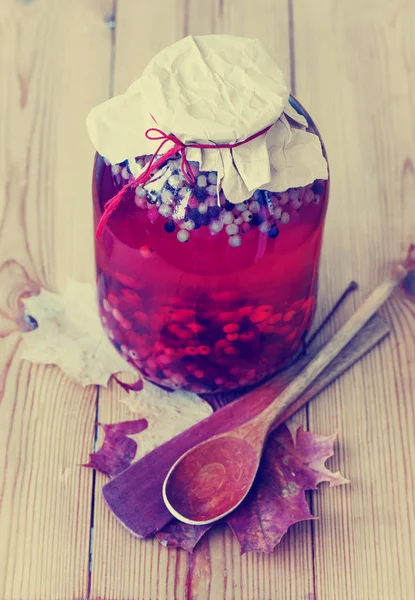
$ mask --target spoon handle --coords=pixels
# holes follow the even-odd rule
[[[407,270],[403,265],[399,265],[387,279],[374,289],[364,302],[341,328],[313,359],[285,389],[280,396],[265,409],[262,415],[269,425],[269,431],[273,422],[289,408],[291,404],[297,400],[310,385],[352,339],[366,323],[388,299],[394,290],[406,276]]]

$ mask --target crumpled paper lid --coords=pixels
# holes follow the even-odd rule
[[[288,102],[289,92],[281,72],[258,40],[225,35],[185,37],[157,54],[146,67],[141,77],[130,86],[126,93],[111,99],[92,109],[87,119],[89,135],[97,151],[113,164],[138,156],[154,154],[160,142],[145,138],[146,129],[157,127],[167,134],[172,133],[185,143],[233,143],[244,140],[271,125],[267,133],[236,148],[206,149],[186,148],[187,159],[199,162],[201,170],[217,171],[220,184],[227,199],[235,203],[248,199],[257,188],[278,191],[306,185],[317,179],[327,179],[327,166],[318,137],[307,130],[307,121],[292,108]]]

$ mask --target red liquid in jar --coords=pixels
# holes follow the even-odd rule
[[[112,215],[100,239],[96,241],[98,291],[101,319],[114,346],[151,381],[168,388],[180,388],[201,393],[241,388],[258,382],[289,363],[300,349],[315,312],[318,266],[327,201],[327,181],[318,181],[312,185],[280,194],[258,193],[244,205],[233,207],[222,198],[222,207],[214,209],[196,185],[191,216],[195,229],[184,229],[184,221],[160,214],[156,206],[131,193]],[[104,205],[127,182],[98,156],[95,169],[94,188],[95,223],[99,220]],[[207,204],[207,211],[199,212],[200,204]],[[209,173],[198,173],[207,178]]]

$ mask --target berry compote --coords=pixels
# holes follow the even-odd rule
[[[255,384],[289,363],[301,348],[315,312],[318,267],[328,195],[328,181],[318,180],[307,186],[276,193],[259,190],[248,200],[235,205],[216,191],[216,173],[199,171],[197,163],[191,164],[196,182],[192,187],[183,176],[178,155],[169,161],[169,176],[159,193],[152,193],[141,187],[125,197],[110,219],[102,235],[96,242],[96,254],[99,308],[102,322],[115,347],[148,379],[166,388],[179,388],[201,393],[231,390]],[[105,205],[133,176],[128,162],[113,166],[97,155],[93,183],[95,222],[96,226]],[[304,111],[311,130],[317,133],[308,115]],[[138,157],[136,162],[144,165],[146,158]]]

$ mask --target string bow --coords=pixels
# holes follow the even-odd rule
[[[148,182],[154,171],[162,166],[173,156],[179,152],[181,156],[181,171],[186,180],[191,184],[195,184],[195,177],[186,156],[186,148],[189,147],[203,149],[219,149],[224,148],[231,149],[247,143],[268,132],[272,125],[271,125],[243,140],[235,143],[215,144],[192,143],[186,144],[173,134],[168,134],[157,128],[150,128],[146,130],[145,135],[147,139],[156,141],[161,140],[160,144],[152,156],[145,170],[136,178],[132,181],[128,183],[112,198],[106,204],[104,210],[99,222],[96,232],[96,238],[100,237],[110,217],[117,208],[128,192],[132,191]],[[173,145],[170,149],[156,160],[157,157],[167,142],[171,142]]]

